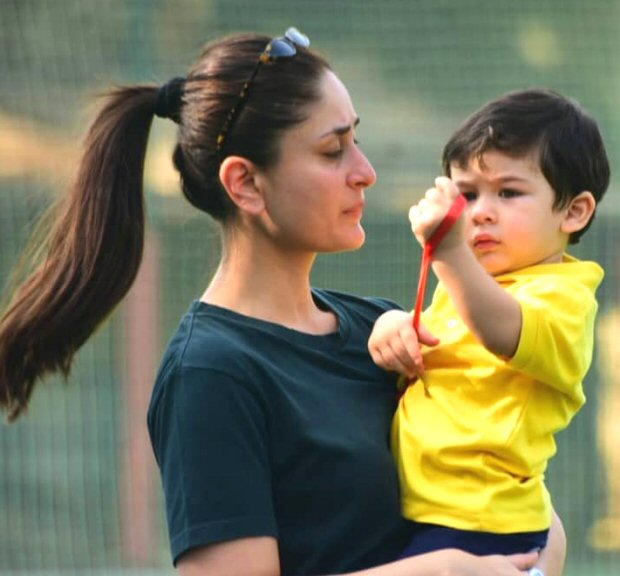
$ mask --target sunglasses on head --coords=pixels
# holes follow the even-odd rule
[[[247,101],[249,93],[249,89],[263,63],[273,61],[284,58],[289,58],[294,57],[297,53],[297,46],[307,48],[310,44],[309,38],[292,26],[285,32],[284,36],[272,39],[267,45],[261,54],[249,78],[243,85],[237,100],[235,104],[230,111],[217,137],[216,142],[218,156],[222,159],[222,150],[228,134],[230,131]]]

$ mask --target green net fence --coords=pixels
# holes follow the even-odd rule
[[[0,281],[5,284],[38,214],[69,181],[77,150],[90,117],[92,96],[111,83],[162,82],[185,71],[205,41],[232,31],[257,30],[275,36],[294,24],[310,36],[313,46],[327,54],[350,91],[361,119],[360,139],[379,175],[378,183],[368,194],[366,246],[356,253],[321,257],[314,273],[314,284],[363,294],[386,296],[410,307],[416,286],[419,251],[408,230],[406,210],[438,173],[441,145],[465,115],[485,101],[517,87],[549,86],[577,99],[601,122],[613,169],[620,164],[620,65],[620,0],[19,0],[0,0]],[[145,411],[159,357],[180,315],[203,290],[218,256],[218,234],[210,222],[182,202],[170,160],[174,127],[155,122],[146,172],[149,215],[147,251],[140,277],[126,301],[80,353],[67,384],[52,378],[37,390],[29,414],[15,425],[0,428],[0,574],[172,574],[159,480],[146,434]],[[568,429],[558,436],[559,452],[549,467],[547,481],[569,537],[568,575],[620,575],[620,357],[619,211],[618,179],[615,173],[609,193],[576,255],[599,260],[608,272],[600,293],[600,319],[597,330],[598,353],[585,385],[589,401]]]

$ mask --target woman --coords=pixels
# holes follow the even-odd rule
[[[397,479],[388,444],[388,431],[395,404],[394,377],[376,368],[367,351],[367,340],[375,318],[396,304],[310,288],[310,273],[317,253],[358,249],[363,243],[364,190],[375,183],[375,172],[358,146],[354,132],[359,121],[345,87],[324,59],[308,49],[308,39],[292,28],[284,37],[272,39],[252,34],[227,37],[207,46],[186,78],[175,79],[161,88],[142,86],[117,89],[109,95],[88,136],[77,182],[56,220],[50,237],[48,256],[17,293],[0,326],[0,400],[13,419],[26,408],[36,379],[50,371],[68,372],[73,355],[129,289],[139,264],[143,242],[142,174],[148,131],[154,114],[172,119],[180,125],[174,157],[186,199],[221,223],[223,249],[219,267],[201,298],[192,304],[171,341],[160,368],[149,409],[148,425],[164,488],[173,560],[181,576],[204,574],[239,576],[360,572],[369,575],[477,574],[522,575],[537,561],[537,554],[478,558],[452,549],[395,562],[409,534],[399,512]],[[561,525],[557,524],[550,548],[540,556],[548,576],[560,574],[565,550]]]

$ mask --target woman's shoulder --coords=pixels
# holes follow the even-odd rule
[[[361,296],[342,291],[314,288],[313,293],[317,299],[321,301],[330,307],[338,308],[368,317],[373,321],[377,317],[384,312],[395,309],[402,309],[402,307],[396,302],[384,297],[373,297]]]
[[[181,319],[166,348],[160,363],[151,397],[149,412],[150,420],[161,409],[163,397],[166,404],[178,404],[192,398],[204,402],[225,393],[231,396],[261,396],[256,392],[259,388],[253,385],[253,380],[242,377],[251,370],[251,362],[248,351],[251,345],[252,336],[238,325],[244,319],[232,318],[222,309],[195,300]]]
[[[225,309],[195,300],[182,318],[169,342],[162,359],[160,371],[197,370],[227,371],[232,374],[238,370],[236,366],[243,358],[242,350],[248,348],[248,339],[250,339],[251,327],[243,316],[235,314]]]
[[[277,360],[280,365],[283,358],[292,357],[301,358],[307,351],[325,350],[326,354],[342,345],[343,340],[349,342],[353,335],[365,337],[379,315],[386,311],[401,307],[388,299],[377,297],[363,297],[348,293],[333,290],[313,289],[313,295],[320,306],[334,311],[340,318],[341,328],[338,334],[321,337],[298,332],[276,324],[245,316],[224,308],[194,301],[181,320],[168,344],[160,364],[156,382],[156,388],[166,387],[180,379],[204,382],[231,381],[239,380],[241,385],[254,387],[255,379],[239,376],[256,373],[257,366],[264,368]]]

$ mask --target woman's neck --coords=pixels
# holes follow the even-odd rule
[[[333,313],[321,310],[313,299],[310,286],[310,274],[316,255],[283,253],[282,251],[258,249],[247,246],[228,249],[208,287],[200,299],[204,302],[227,308],[241,314],[263,320],[272,322],[307,333],[318,334],[330,333],[337,329],[337,319]]]

